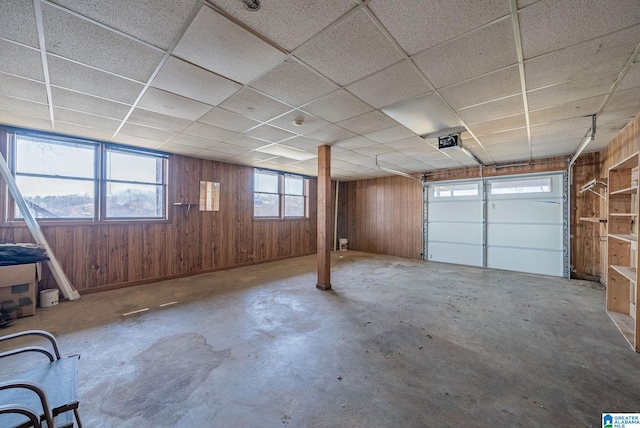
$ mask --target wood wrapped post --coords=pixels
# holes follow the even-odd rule
[[[330,261],[331,239],[331,150],[330,146],[325,145],[318,147],[318,174],[317,193],[318,197],[317,204],[317,249],[318,271],[318,278],[316,288],[323,290],[331,290],[330,273],[331,264]]]

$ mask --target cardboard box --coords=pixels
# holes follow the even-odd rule
[[[17,318],[35,315],[36,301],[36,296],[38,289],[38,283],[41,276],[42,263],[25,264],[8,266],[0,266],[0,301],[10,300],[21,306],[17,311]]]

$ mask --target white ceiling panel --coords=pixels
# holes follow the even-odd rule
[[[122,120],[129,111],[130,106],[128,105],[107,100],[88,95],[70,91],[52,86],[51,90],[53,105],[59,107],[105,117]]]
[[[47,98],[46,87],[43,83],[7,74],[0,73],[0,94],[46,104],[48,102]]]
[[[632,64],[618,86],[617,90],[624,90],[634,88],[640,86],[640,63],[636,62],[637,63]]]
[[[526,128],[520,128],[518,129],[510,130],[489,134],[483,136],[478,138],[485,147],[490,145],[495,144],[503,143],[516,140],[527,140],[528,136]]]
[[[52,85],[104,98],[129,104],[133,104],[144,87],[141,83],[127,79],[54,56],[48,55],[47,59],[50,79]]]
[[[58,122],[63,122],[67,123],[109,132],[109,139],[120,125],[121,121],[104,117],[84,113],[60,108],[54,108],[54,116],[56,124],[56,130],[58,127]]]
[[[211,105],[217,105],[242,88],[242,85],[174,57],[169,57],[157,75],[153,80],[151,86],[186,97]]]
[[[511,19],[503,19],[488,26],[477,29],[449,42],[441,44],[411,58],[436,88],[441,88],[515,64],[518,60]]]
[[[318,129],[317,129],[306,134],[306,136],[316,139],[325,143],[332,143],[341,140],[353,137],[355,134],[345,129],[333,124],[331,124]]]
[[[128,119],[128,122],[172,131],[181,131],[191,124],[190,120],[166,115],[138,108],[136,108],[131,114]]]
[[[480,136],[508,130],[526,127],[526,119],[524,114],[516,114],[518,115],[509,116],[489,121],[469,125],[468,127],[476,136]]]
[[[261,147],[272,144],[243,134],[238,134],[226,140],[225,143],[236,146],[242,148],[246,150],[254,150]]]
[[[357,134],[364,134],[398,125],[398,123],[384,114],[378,111],[373,111],[338,123],[338,125]]]
[[[219,143],[219,141],[215,141],[184,134],[178,134],[170,139],[168,143],[178,144],[191,147],[199,148],[200,150],[207,149]]]
[[[231,0],[208,0],[251,28],[257,31],[286,50],[291,51],[357,5],[354,0],[327,0],[321,1],[295,0],[263,2],[260,9],[257,13],[246,10],[241,1]]]
[[[167,49],[180,30],[194,7],[198,4],[198,0],[159,0],[138,2],[86,0],[82,1],[72,0],[50,0],[53,2],[89,18],[163,49]]]
[[[569,141],[579,140],[583,138],[588,131],[585,129],[574,129],[558,134],[552,133],[532,135],[532,147],[538,147],[543,145],[560,144],[564,144],[564,142]]]
[[[379,143],[385,143],[410,137],[415,136],[414,133],[403,126],[399,125],[384,129],[363,135],[367,138]]]
[[[269,122],[272,125],[291,131],[291,132],[303,134],[320,128],[329,124],[328,122],[305,112],[300,110],[293,110]],[[302,123],[298,125],[294,122],[302,120]]]
[[[315,139],[302,136],[297,136],[287,140],[283,143],[288,146],[305,150],[313,152],[317,152],[317,147],[327,144],[326,143]]]
[[[160,150],[181,155],[191,156],[203,150],[202,149],[173,143],[164,143],[159,147],[159,151]]]
[[[540,0],[516,0],[517,8],[520,9],[521,9],[539,1],[542,1]]]
[[[510,13],[509,2],[497,0],[476,0],[472,1],[458,0],[438,2],[425,2],[414,0],[397,0],[393,1],[375,0],[370,3],[370,7],[377,17],[409,55],[413,55],[421,51],[437,45],[465,33],[470,30],[493,21]]]
[[[13,126],[18,126],[47,131],[51,131],[51,120],[46,119],[17,114],[11,111],[2,110],[5,108],[11,108],[11,106],[5,106],[4,104],[0,104],[0,123]],[[5,101],[0,95],[0,102]]]
[[[198,121],[211,125],[238,132],[243,132],[253,127],[257,126],[260,122],[254,120],[230,111],[220,108],[214,108],[199,119]]]
[[[565,103],[581,99],[589,98],[598,95],[607,94],[618,77],[621,69],[615,69],[583,78],[575,81],[571,81],[556,85],[528,92],[528,103],[530,110],[535,110]]]
[[[640,25],[599,38],[587,41],[574,45],[525,61],[524,65],[527,89],[531,90],[580,78],[592,74],[624,66],[640,41]]]
[[[635,25],[640,22],[640,10],[637,0],[598,1],[586,0],[560,1],[552,0],[542,0],[520,11],[519,16],[523,53],[526,60],[539,55],[563,48],[576,43]]]
[[[440,93],[453,109],[458,109],[483,103],[520,93],[521,89],[519,70],[517,66],[513,66],[508,68],[481,76],[440,90]]]
[[[33,0],[5,0],[0,3],[0,37],[6,38],[33,47],[39,47],[39,42]]]
[[[628,124],[629,120],[625,118],[621,119],[609,121],[598,121],[597,126],[597,135],[603,135],[616,134],[619,132]]]
[[[324,119],[330,122],[336,122],[354,117],[372,110],[370,106],[360,100],[347,91],[341,89],[326,95],[302,107],[302,109],[314,115]]]
[[[285,58],[285,54],[281,52],[264,41],[207,7],[203,6],[172,53],[178,56],[204,68],[235,81],[246,84],[273,67]]]
[[[625,108],[630,107],[640,107],[640,86],[634,88],[625,90],[617,91],[614,93],[605,106],[605,110],[616,110]]]
[[[455,111],[467,125],[481,122],[485,122],[499,119],[505,117],[514,115],[524,113],[524,107],[523,100],[521,95],[516,95],[509,97],[481,105]]]
[[[0,109],[20,115],[45,119],[49,119],[50,118],[48,106],[46,104],[42,104],[20,99],[0,95]]]
[[[598,96],[580,100],[574,101],[552,107],[531,111],[529,116],[531,125],[535,125],[550,122],[566,119],[579,117],[590,116],[596,113],[598,109],[604,100],[606,96]]]
[[[598,117],[598,121],[608,122],[625,119],[630,122],[638,113],[638,106],[630,106],[625,108],[609,110],[605,109]]]
[[[275,98],[295,106],[299,106],[328,93],[338,88],[338,86],[325,78],[314,72],[294,59],[288,59],[267,73],[251,84],[251,86]]]
[[[226,109],[251,118],[262,121],[266,121],[282,114],[291,109],[289,106],[249,88],[245,88],[235,94],[219,105]]]
[[[158,149],[163,143],[163,142],[139,137],[120,133],[118,133],[113,139],[114,142],[132,146],[136,147],[140,147],[152,149]]]
[[[245,133],[246,135],[263,140],[274,143],[290,138],[295,136],[295,134],[279,128],[265,124],[260,126],[256,127]]]
[[[82,63],[143,82],[146,82],[159,63],[163,55],[160,51],[154,49],[111,31],[53,7],[43,4],[42,9],[47,51]]]
[[[129,135],[163,142],[168,140],[177,134],[176,132],[164,130],[159,129],[131,123],[126,123],[119,132]]]
[[[232,158],[234,155],[231,153],[227,153],[211,150],[204,150],[195,154],[194,156],[200,158],[223,161]]]
[[[346,89],[374,107],[379,108],[385,106],[410,98],[425,94],[433,90],[432,86],[427,84],[415,69],[406,61],[404,60],[386,69],[346,87]]]
[[[149,87],[138,103],[139,107],[159,113],[184,119],[195,120],[202,116],[210,110],[212,106],[184,97],[160,90],[155,88]]]
[[[86,127],[74,124],[62,122],[59,121],[55,123],[55,133],[65,134],[70,136],[96,140],[109,141],[113,135],[112,132],[107,131],[103,131],[92,127]]]
[[[429,144],[422,138],[415,136],[407,138],[384,143],[384,145],[395,150],[403,152],[406,150],[421,149]]]
[[[182,131],[183,134],[185,134],[203,138],[222,142],[236,135],[236,132],[227,130],[202,123],[198,122],[194,122],[189,126]]]
[[[373,145],[367,146],[353,149],[354,152],[370,157],[371,157],[391,152],[394,150],[382,144],[375,144]]]
[[[552,133],[557,134],[561,134],[568,130],[580,129],[584,131],[590,129],[592,120],[591,117],[577,117],[573,118],[531,126],[531,135],[540,135]]]
[[[23,77],[33,79],[44,82],[44,78],[41,55],[39,50],[33,49],[4,40],[0,40],[0,58],[3,58],[0,62],[0,72],[14,74]]]
[[[357,136],[348,139],[342,140],[334,144],[334,146],[342,148],[348,150],[352,150],[356,149],[370,146],[377,145],[377,143],[366,138],[361,136]]]
[[[382,69],[402,59],[402,55],[363,11],[358,11],[323,32],[296,50],[295,55],[299,58],[339,84],[345,85]]]

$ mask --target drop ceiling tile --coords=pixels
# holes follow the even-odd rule
[[[228,154],[237,155],[247,153],[252,150],[242,146],[224,143],[219,143],[209,149],[217,152],[228,153]]]
[[[0,2],[0,36],[33,47],[39,47],[39,42],[35,16],[34,5],[32,0],[12,0]]]
[[[17,115],[21,115],[45,119],[49,119],[50,116],[47,104],[42,104],[20,99],[7,97],[0,94],[0,109],[11,112]]]
[[[157,149],[164,143],[160,141],[150,140],[145,138],[119,133],[113,138],[114,142],[132,146],[137,147],[148,148],[153,149]]]
[[[54,117],[56,124],[56,129],[58,126],[58,122],[63,122],[89,128],[93,128],[99,130],[108,131],[111,133],[108,138],[117,130],[120,125],[121,121],[104,117],[84,113],[60,108],[54,108]]]
[[[391,127],[363,135],[365,137],[379,143],[385,143],[410,137],[415,136],[413,132],[404,127],[400,125]]]
[[[177,135],[176,132],[168,131],[150,127],[130,123],[126,123],[122,128],[120,132],[129,135],[144,138],[161,142],[165,142],[174,136]]]
[[[608,93],[619,74],[619,69],[588,76],[584,78],[541,89],[527,92],[529,110],[535,110],[552,106]]]
[[[617,89],[618,90],[624,90],[634,88],[640,86],[640,63],[633,63],[621,81]]]
[[[274,157],[273,155],[265,153],[255,151],[251,151],[241,155],[234,156],[228,159],[229,162],[236,163],[253,166],[260,161],[269,159]]]
[[[0,94],[8,96],[46,104],[48,102],[47,98],[46,87],[43,83],[18,77],[8,74],[0,73]]]
[[[203,6],[173,51],[173,54],[199,66],[235,81],[246,84],[273,67],[285,58],[285,54],[281,52],[236,24],[207,7]]]
[[[345,85],[382,69],[402,59],[402,55],[396,48],[377,27],[364,11],[358,11],[324,31],[319,35],[296,50],[295,55],[309,65],[339,84]]]
[[[302,107],[306,111],[314,115],[333,123],[354,117],[372,110],[370,106],[360,100],[347,91],[341,89],[324,96]]]
[[[194,155],[194,154],[202,151],[202,149],[183,145],[172,143],[163,143],[158,149],[167,152],[181,155],[190,156]]]
[[[263,140],[274,143],[290,138],[295,136],[295,134],[276,127],[266,124],[256,127],[245,133],[246,135]]]
[[[152,127],[167,130],[180,132],[192,123],[191,120],[170,116],[138,108],[136,108],[128,118],[128,122]]]
[[[631,106],[626,108],[609,110],[605,109],[598,117],[596,120],[606,122],[625,119],[629,122],[638,114],[638,106]]]
[[[33,79],[44,82],[44,78],[41,55],[39,50],[34,49],[23,46],[4,40],[0,40],[0,58],[3,58],[0,62],[0,72],[14,74],[23,77]]]
[[[375,144],[373,145],[367,146],[353,149],[354,152],[370,157],[388,153],[394,150],[382,144]]]
[[[182,96],[211,105],[217,105],[242,88],[240,84],[193,65],[174,57],[169,57],[157,75],[152,81],[151,86]]]
[[[331,124],[315,130],[306,134],[306,136],[319,140],[325,143],[332,143],[341,140],[353,137],[355,134],[347,130],[336,125]]]
[[[605,106],[605,110],[614,110],[623,109],[629,107],[640,107],[640,87],[635,87],[635,88],[624,90],[614,92],[608,102]]]
[[[502,70],[481,76],[468,81],[451,86],[440,90],[440,93],[447,103],[454,109],[458,109],[483,103],[506,97],[520,93],[521,89],[519,70],[517,66],[513,66]]]
[[[631,28],[599,38],[583,42],[525,61],[524,65],[527,89],[531,90],[550,85],[581,78],[589,75],[624,66],[633,52],[640,39],[640,24]]]
[[[517,0],[517,9],[521,9],[539,1],[541,0]]]
[[[456,112],[467,125],[495,120],[514,115],[524,113],[524,108],[522,96],[518,94],[510,97],[473,107],[457,110]]]
[[[522,128],[518,129],[499,132],[482,136],[478,138],[482,144],[486,147],[491,145],[500,144],[516,140],[521,141],[528,141],[528,136],[526,128]]]
[[[48,55],[47,59],[50,79],[52,85],[100,97],[129,104],[133,104],[144,87],[141,83],[120,77],[54,56]]]
[[[338,125],[357,134],[366,134],[397,125],[397,122],[378,111],[373,111],[338,123]]]
[[[290,107],[278,101],[264,95],[250,88],[244,88],[219,105],[221,107],[251,118],[262,121],[267,121],[288,111]]]
[[[234,155],[231,153],[225,153],[212,150],[205,150],[195,154],[194,157],[196,157],[205,159],[223,161],[233,157]]]
[[[55,123],[55,132],[58,133],[68,135],[77,138],[83,138],[95,140],[109,141],[114,134],[111,132],[98,129],[91,127],[86,127],[74,124],[57,121]]]
[[[242,134],[238,134],[226,140],[225,143],[243,148],[247,150],[254,150],[263,146],[270,144],[270,143]]]
[[[523,53],[525,60],[536,56],[596,37],[638,24],[640,20],[640,9],[636,0],[621,0],[614,2],[582,0],[578,0],[567,2],[560,2],[553,0],[545,0],[534,4],[520,11],[519,16]]]
[[[89,0],[91,1],[61,0],[52,0],[52,2],[144,41],[166,50],[178,33],[194,7],[198,4],[198,0],[155,0],[151,2],[120,2]]]
[[[407,61],[404,60],[386,69],[346,87],[346,89],[374,107],[378,108],[421,95],[430,92],[433,88],[424,81],[423,79]]]
[[[260,124],[260,122],[254,120],[230,111],[218,107],[213,109],[200,118],[198,121],[204,123],[237,132],[243,132]]]
[[[468,126],[468,129],[477,136],[480,136],[506,130],[510,130],[525,127],[526,125],[526,119],[524,113],[485,122],[478,123]]]
[[[436,88],[441,88],[491,72],[514,64],[518,61],[511,19],[503,19],[488,26],[477,29],[449,42],[436,46],[411,58]]]
[[[211,0],[210,2],[216,5],[237,19],[285,49],[291,51],[357,5],[353,0],[327,0],[319,2],[310,2],[306,0],[289,0],[285,2],[262,2],[260,11],[256,13],[246,10],[241,2],[233,0]]]
[[[348,150],[352,150],[369,146],[376,145],[377,143],[366,138],[361,136],[357,136],[355,137],[340,141],[334,144],[334,146],[342,148]]]
[[[548,108],[531,111],[529,115],[531,125],[535,125],[559,120],[592,115],[596,113],[606,96],[602,95],[581,100],[574,101]]]
[[[288,146],[305,150],[310,151],[317,151],[316,148],[322,145],[325,145],[325,143],[321,141],[303,136],[297,136],[287,140],[283,143]]]
[[[0,123],[7,125],[12,125],[32,129],[36,129],[50,131],[52,130],[51,125],[51,121],[47,119],[32,117],[25,115],[17,114],[13,112],[4,110],[3,109],[12,107],[0,104]],[[0,102],[4,101],[0,95]]]
[[[267,73],[251,84],[251,86],[275,98],[295,106],[299,106],[328,93],[339,87],[325,78],[319,75],[297,61],[292,59],[288,59]]]
[[[219,141],[216,141],[184,134],[178,134],[172,138],[167,142],[174,144],[178,144],[191,147],[199,148],[200,150],[209,148],[219,143]]]
[[[332,154],[332,161],[334,160],[343,161],[351,163],[355,160],[362,159],[368,159],[370,162],[372,159],[363,155],[354,152],[350,150],[346,150],[341,152]]]
[[[163,56],[162,52],[149,47],[53,7],[42,4],[43,20],[47,51],[94,67],[143,82],[147,81]]]
[[[303,134],[320,128],[329,124],[328,122],[305,112],[300,110],[293,110],[269,122],[271,124],[290,131],[293,132]],[[302,119],[302,124],[297,125],[293,122],[299,119]]]
[[[582,129],[580,130],[586,131],[590,129],[592,120],[591,117],[577,117],[568,119],[531,126],[531,134],[535,136],[553,133],[556,134],[569,130]]]
[[[437,45],[467,32],[472,29],[491,22],[510,13],[509,2],[497,0],[473,1],[458,0],[443,2],[425,2],[413,0],[397,0],[393,1],[373,1],[369,6],[374,13],[395,39],[409,55],[413,55],[423,50]]]
[[[571,130],[566,130],[561,132],[555,133],[540,134],[532,135],[532,147],[535,147],[546,144],[548,145],[553,144],[563,144],[563,142],[577,140],[581,139],[586,135],[587,130],[583,129],[575,129]]]
[[[407,150],[419,149],[423,147],[427,144],[425,140],[417,136],[406,138],[399,140],[384,143],[384,145],[395,150],[400,151],[404,153],[406,149]]]
[[[227,130],[202,123],[198,122],[194,122],[189,126],[182,131],[183,134],[219,141],[221,142],[236,135],[236,132]]]
[[[608,121],[606,122],[602,121],[598,121],[597,126],[597,135],[600,136],[600,135],[605,136],[611,134],[616,134],[622,130],[629,122],[628,120],[623,118],[623,119]]]
[[[149,87],[138,103],[138,107],[148,110],[167,115],[192,120],[196,120],[202,116],[210,110],[212,106],[167,92],[155,88]]]
[[[125,117],[131,106],[124,104],[115,102],[75,92],[70,91],[56,87],[51,87],[53,106],[100,116],[121,120]]]
[[[460,120],[452,111],[449,106],[445,104],[437,94],[433,93],[402,101],[386,107],[382,109],[383,112],[418,135],[424,135],[442,131],[452,128],[457,128],[461,126]]]

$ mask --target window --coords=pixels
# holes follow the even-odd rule
[[[166,219],[166,171],[167,156],[160,153],[114,145],[27,131],[7,129],[7,136],[10,165],[18,186],[33,217],[55,220],[73,219],[80,220],[154,219]],[[9,220],[23,219],[22,214],[14,200],[9,209]]]
[[[272,171],[255,169],[254,174],[254,216],[264,218],[300,218],[308,216],[308,178],[303,176]]]
[[[434,198],[448,197],[467,196],[477,196],[479,193],[478,183],[473,183],[469,184],[443,185],[433,186],[433,194]]]
[[[505,181],[500,181],[491,183],[491,195],[504,194],[513,194],[536,193],[551,193],[551,178],[538,178],[536,179],[513,180]]]

